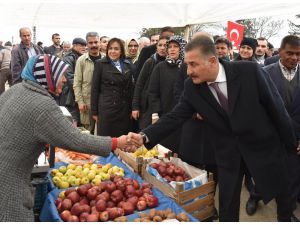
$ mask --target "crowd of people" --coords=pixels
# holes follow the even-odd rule
[[[247,215],[255,214],[260,199],[267,203],[275,197],[277,205],[277,221],[299,221],[293,213],[300,198],[300,73],[298,64],[300,60],[300,38],[295,35],[284,36],[277,52],[267,39],[244,37],[237,52],[226,37],[213,36],[204,32],[195,33],[190,41],[185,40],[170,27],[163,27],[160,33],[139,39],[131,38],[124,40],[100,35],[96,32],[88,32],[85,38],[75,37],[71,43],[64,40],[62,45],[59,33],[52,34],[53,45],[44,48],[42,42],[33,45],[31,29],[24,27],[19,30],[21,42],[13,48],[11,42],[6,42],[0,53],[0,121],[7,125],[0,128],[0,141],[9,140],[15,134],[9,129],[22,131],[27,128],[30,135],[37,135],[34,144],[27,140],[28,153],[43,142],[80,151],[81,147],[87,152],[106,155],[108,150],[118,147],[130,151],[142,145],[150,148],[159,143],[171,150],[188,163],[214,174],[214,179],[219,186],[219,221],[239,221],[240,199],[241,187],[244,182],[250,196],[246,204]],[[60,117],[58,109],[53,106],[66,106],[72,116],[73,122],[72,126]],[[2,160],[8,159],[7,144],[0,143],[0,168],[7,171]],[[86,139],[74,130],[73,126],[81,126],[90,131],[91,135]],[[11,214],[7,210],[0,207],[0,220]],[[20,133],[19,145],[24,149],[24,140],[27,136]],[[6,81],[12,88],[4,93]],[[23,121],[25,116],[31,119],[24,127]],[[28,161],[39,155],[28,155]],[[42,93],[41,97],[27,90]],[[17,199],[7,199],[10,204]],[[50,96],[54,101],[48,104]],[[20,209],[21,215],[27,212]],[[16,124],[17,117],[21,125]],[[30,160],[28,167],[33,166]]]

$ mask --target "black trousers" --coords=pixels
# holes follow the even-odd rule
[[[237,171],[234,169],[218,168],[219,176],[219,222],[239,222],[240,201],[240,197],[243,178],[247,171],[245,164],[242,159],[239,171]],[[291,205],[291,201],[288,182],[287,181],[287,185],[285,185],[283,190],[278,195],[276,198],[277,206],[277,217],[278,221],[285,222],[290,221],[292,213]],[[234,173],[237,176],[233,176]]]

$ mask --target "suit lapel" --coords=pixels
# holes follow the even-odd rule
[[[283,93],[282,83],[283,85],[283,76],[285,75],[283,75],[278,62],[277,61],[276,66],[274,69],[274,73],[270,74],[270,76],[274,82],[279,92],[282,97],[286,94]]]
[[[236,104],[237,99],[239,95],[240,87],[240,80],[239,80],[237,75],[231,68],[230,64],[222,61],[221,62],[224,67],[227,81],[228,105],[229,103],[229,114],[230,116],[233,112]]]

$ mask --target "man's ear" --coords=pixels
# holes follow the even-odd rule
[[[217,57],[215,56],[210,56],[209,59],[208,59],[211,64],[215,64],[219,62]]]

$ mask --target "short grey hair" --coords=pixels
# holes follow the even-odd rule
[[[185,49],[186,52],[193,51],[191,50],[197,49],[200,51],[201,55],[205,57],[212,56],[218,57],[216,50],[215,45],[212,39],[207,36],[202,35],[192,39],[186,46]]]
[[[29,30],[30,32],[31,33],[32,33],[30,28],[28,27],[23,27],[19,29],[19,34],[21,38],[21,32],[24,30]]]
[[[86,35],[86,39],[87,41],[88,37],[98,37],[99,39],[99,34],[96,32],[88,32]]]

